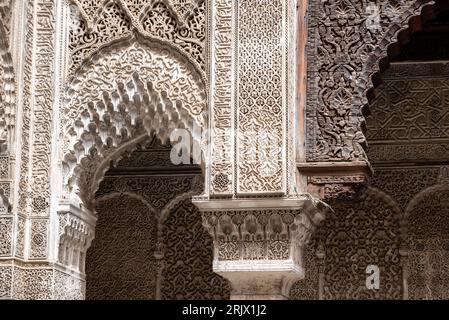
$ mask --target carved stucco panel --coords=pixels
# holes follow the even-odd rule
[[[388,45],[396,42],[398,32],[407,29],[409,19],[420,14],[424,5],[432,1],[403,0],[394,2],[386,1],[379,1],[375,3],[367,1],[354,2],[348,1],[321,1],[315,0],[310,2],[308,53],[308,91],[306,115],[307,139],[307,161],[346,161],[365,160],[366,156],[362,147],[366,141],[360,127],[365,120],[362,114],[362,108],[368,104],[367,93],[372,87],[371,76],[378,72],[380,60],[387,56],[386,52]]]
[[[153,40],[163,43],[169,47],[180,50],[189,58],[191,62],[203,70],[205,69],[204,51],[205,45],[205,13],[206,1],[202,0],[194,1],[147,0],[137,1],[125,0],[92,1],[78,0],[72,0],[75,6],[71,6],[71,27],[69,41],[70,56],[69,71],[70,77],[82,65],[83,61],[101,48],[119,40],[128,39],[136,32]]]

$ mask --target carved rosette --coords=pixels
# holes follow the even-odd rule
[[[230,281],[232,286],[231,299],[251,299],[255,298],[284,299],[288,297],[292,285],[298,280],[304,277],[303,249],[308,242],[317,225],[324,219],[330,208],[323,203],[309,198],[299,208],[273,209],[216,210],[202,212],[203,225],[213,238],[214,248],[213,270]]]

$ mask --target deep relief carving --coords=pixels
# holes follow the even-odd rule
[[[218,253],[216,259],[220,261],[233,260],[286,260],[292,258],[297,264],[300,260],[295,256],[300,249],[308,240],[314,229],[313,224],[307,216],[297,211],[289,210],[262,210],[258,211],[214,211],[202,213],[203,223],[205,227],[213,237]]]
[[[62,300],[81,300],[85,298],[85,281],[81,279],[77,278],[72,274],[68,274],[58,270],[54,270],[54,282],[53,299]]]
[[[97,193],[97,197],[116,192],[121,193],[130,192],[139,194],[154,208],[160,210],[165,207],[174,196],[189,192],[195,186],[196,182],[189,176],[175,175],[177,176],[165,176],[122,178],[121,179],[107,178],[102,181],[100,190]]]
[[[358,201],[346,203],[342,202],[331,204],[336,213],[328,216],[322,225],[318,228],[315,240],[315,246],[309,249],[313,252],[321,247],[323,258],[323,299],[402,299],[403,292],[402,283],[402,270],[399,251],[404,240],[400,225],[401,211],[393,199],[381,191],[370,187]],[[381,271],[380,290],[368,290],[365,285],[366,279],[365,269],[369,265],[378,265]],[[301,291],[301,285],[297,284],[297,288],[293,290],[294,298],[303,299],[306,293],[313,294],[313,286],[311,291]],[[316,278],[311,280],[317,282]],[[318,272],[313,273],[317,276]]]
[[[236,86],[237,94],[236,117],[238,134],[237,141],[237,191],[241,193],[266,192],[278,192],[284,190],[283,181],[284,167],[282,147],[283,138],[284,125],[282,116],[287,108],[285,101],[285,59],[287,46],[285,41],[281,41],[287,36],[283,27],[285,22],[284,13],[286,4],[285,0],[242,0],[236,4],[238,22],[236,55],[238,60]]]
[[[0,215],[10,214],[12,209],[12,183],[10,174],[11,162],[10,151],[11,145],[14,141],[15,116],[16,112],[15,99],[15,81],[14,68],[10,50],[9,39],[10,35],[11,9],[12,1],[8,0],[4,0],[0,2]],[[0,236],[1,249],[0,250],[2,256],[6,255],[7,251],[11,255],[11,249],[5,250],[5,245],[11,245],[12,231],[12,225],[7,230],[3,229],[6,225],[2,224],[3,233]]]
[[[169,159],[170,147],[162,145],[156,138],[143,143],[133,152],[108,171],[96,195],[99,220],[96,229],[96,238],[88,252],[86,269],[87,279],[87,298],[96,299],[100,298],[185,299],[220,299],[229,297],[229,287],[226,281],[212,272],[212,242],[207,232],[202,229],[201,218],[197,208],[191,203],[191,196],[200,193],[204,187],[201,178],[199,169],[188,165],[174,166]],[[156,162],[151,157],[157,155]],[[124,249],[123,253],[117,252]]]
[[[1,178],[0,181],[0,215],[4,214],[8,214],[11,213],[11,204],[10,200],[11,196],[11,191],[12,185],[11,181],[1,181]]]
[[[24,258],[25,252],[25,219],[23,216],[19,215],[17,219],[17,223],[16,244],[16,255],[21,258]]]
[[[30,259],[46,259],[48,252],[48,227],[49,221],[46,219],[31,219],[31,224],[30,255]]]
[[[14,298],[21,300],[50,300],[53,296],[52,288],[53,278],[53,270],[48,268],[41,268],[37,265],[33,268],[14,267],[14,279],[13,288]]]
[[[13,221],[11,217],[6,218],[0,217],[0,257],[9,256],[11,255],[12,251],[12,228],[13,224],[12,223]]]
[[[96,227],[96,234],[91,247],[87,252],[86,267],[87,282],[86,299],[155,299],[156,289],[156,276],[157,270],[155,254],[157,239],[157,222],[155,214],[152,208],[147,206],[140,200],[126,195],[120,195],[110,199],[99,200],[96,209],[99,217]]]
[[[365,146],[365,138],[361,130],[364,120],[361,109],[368,103],[366,94],[371,87],[370,79],[379,69],[379,61],[386,56],[387,46],[397,41],[397,33],[408,28],[408,22],[411,17],[419,15],[423,6],[431,1],[402,0],[393,2],[389,1],[380,1],[376,3],[365,1],[358,2],[342,1],[314,1],[310,3],[308,57],[308,67],[307,130],[307,161],[344,161],[365,160],[366,156],[362,146]]]
[[[409,204],[406,211],[406,216],[409,236],[408,239],[408,295],[410,299],[448,299],[449,293],[446,284],[449,278],[449,271],[447,267],[449,260],[449,200],[449,185],[440,184],[425,190],[416,196]]]
[[[380,93],[372,105],[372,109],[377,112],[367,121],[368,137],[371,141],[383,141],[390,140],[405,142],[410,141],[410,139],[429,140],[442,137],[449,136],[449,111],[446,107],[449,103],[449,83],[449,63],[420,63],[418,64],[393,64],[389,70],[384,76],[384,84],[380,89]]]
[[[382,168],[376,169],[376,173],[371,184],[379,188],[394,198],[400,208],[404,212],[408,204],[416,194],[429,187],[438,183],[439,167],[423,167],[419,168],[398,168],[390,169]]]
[[[58,231],[59,241],[58,262],[68,268],[83,273],[86,254],[87,249],[90,247],[92,239],[94,238],[94,225],[95,219],[90,219],[88,218],[91,213],[86,213],[83,215],[76,214],[69,211],[58,211],[59,222]]]
[[[205,210],[201,212],[204,227],[212,236],[214,243],[214,271],[228,279],[232,285],[232,294],[233,298],[266,297],[273,299],[284,299],[289,296],[292,285],[304,276],[304,250],[317,226],[330,213],[330,208],[323,203],[311,200],[304,203],[302,209],[219,210],[209,211]]]
[[[379,93],[371,107],[375,111],[372,116],[367,118],[368,138],[370,142],[369,154],[370,160],[376,163],[407,161],[429,162],[447,158],[449,154],[448,142],[449,132],[449,111],[447,107],[449,103],[449,87],[448,83],[449,63],[402,63],[393,65],[384,75],[384,83],[379,89]],[[394,146],[387,142],[395,141]]]
[[[71,7],[71,25],[69,41],[69,45],[71,60],[69,71],[71,75],[82,65],[83,61],[101,48],[121,39],[128,39],[136,32],[151,39],[156,40],[184,53],[194,64],[205,70],[204,50],[205,44],[205,0],[182,1],[160,0],[109,0],[105,1],[71,0],[77,5]]]
[[[211,68],[215,74],[211,81],[212,98],[210,102],[211,126],[211,170],[210,174],[211,186],[210,194],[229,194],[233,192],[234,179],[233,172],[233,166],[231,155],[233,153],[232,146],[232,130],[233,123],[232,104],[233,100],[232,95],[233,53],[233,13],[232,0],[224,0],[222,1],[214,1],[212,4],[215,13],[212,15]]]
[[[446,230],[448,169],[440,164],[448,162],[444,153],[430,154],[433,145],[444,145],[449,135],[446,129],[447,107],[449,102],[446,98],[447,63],[402,63],[392,65],[390,70],[385,74],[384,83],[379,89],[378,97],[371,106],[372,114],[367,120],[370,143],[367,154],[372,159],[375,172],[369,190],[359,195],[359,200],[349,202],[333,200],[331,204],[337,213],[328,217],[306,249],[306,256],[315,264],[306,275],[308,282],[300,281],[294,285],[290,296],[299,299],[316,296],[326,299],[368,299],[375,298],[400,299],[404,298],[419,299],[440,299],[448,296],[442,284],[447,282],[447,236]],[[365,284],[366,276],[364,272],[368,264],[378,265],[380,269],[380,291],[366,290]],[[311,177],[310,182],[327,184],[342,183],[347,177],[325,177]],[[321,250],[323,258],[319,258]]]
[[[145,139],[147,133],[156,134],[166,143],[172,131],[177,128],[185,128],[192,132],[196,128],[203,128],[206,122],[206,114],[205,89],[198,72],[179,56],[172,56],[171,52],[161,48],[144,45],[136,40],[127,46],[119,46],[113,50],[99,56],[97,60],[85,68],[86,72],[80,74],[70,87],[62,122],[65,142],[63,146],[66,181],[64,181],[71,192],[78,182],[79,194],[87,206],[91,204],[94,192],[98,186],[97,172],[100,177],[109,166],[109,161],[116,160],[125,151],[132,151],[138,143]],[[84,92],[81,96],[76,92]]]
[[[0,179],[7,179],[9,176],[10,157],[7,155],[0,155]]]
[[[217,1],[212,4],[211,45],[211,87],[212,93],[210,97],[212,129],[210,185],[210,196],[218,195],[237,198],[259,194],[296,195],[291,187],[290,175],[293,147],[290,135],[292,112],[293,71],[291,72],[290,42],[293,32],[293,13],[292,2],[283,0],[270,1],[260,0],[246,0],[237,2],[227,1]]]
[[[12,285],[13,267],[11,266],[5,266],[1,265],[0,268],[0,298],[10,298],[12,294]]]
[[[33,55],[34,23],[34,1],[28,1],[26,9],[26,30],[25,35],[24,58],[26,62],[24,66],[23,77],[23,94],[22,117],[22,144],[20,156],[20,171],[22,172],[19,179],[19,190],[18,211],[27,214],[29,210],[28,206],[30,201],[27,196],[31,196],[29,176],[26,174],[30,159],[30,140],[31,118],[31,106],[32,102],[31,93],[32,89]]]
[[[303,257],[304,264],[305,278],[301,280],[296,282],[292,287],[290,293],[290,299],[297,300],[317,300],[320,298],[319,291],[320,279],[319,281],[320,274],[324,274],[324,261],[321,259],[317,259],[320,253],[313,238],[304,250],[304,259]],[[324,251],[322,255],[324,256]]]
[[[8,23],[6,16],[10,17],[10,12],[5,12],[4,8],[0,6],[0,15],[2,18],[0,24],[0,154],[4,153],[8,150],[8,146],[11,142],[11,134],[15,125],[15,83],[14,70],[9,45],[7,30]]]
[[[52,140],[53,99],[54,89],[53,83],[54,77],[55,35],[56,31],[55,24],[55,5],[53,0],[40,0],[35,3],[27,2],[27,17],[24,74],[24,87],[22,117],[22,146],[20,164],[21,173],[19,187],[19,211],[24,214],[31,214],[45,216],[49,214],[50,181],[49,177],[51,164]],[[42,251],[47,249],[35,247],[37,251]]]
[[[1,0],[0,3],[0,16],[2,24],[5,30],[5,34],[7,39],[10,36],[11,22],[12,8],[13,10],[14,2],[16,0]]]

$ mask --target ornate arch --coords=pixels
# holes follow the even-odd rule
[[[12,142],[12,134],[15,123],[15,85],[13,61],[10,53],[9,38],[9,27],[11,12],[10,1],[2,1],[0,4],[0,80],[0,154],[6,151]]]
[[[101,51],[82,67],[67,89],[64,109],[62,113],[61,132],[64,175],[64,184],[67,197],[76,192],[87,207],[92,209],[93,197],[105,171],[109,168],[111,161],[116,162],[126,152],[130,152],[149,135],[157,135],[163,142],[167,142],[174,129],[186,129],[193,134],[194,143],[203,146],[199,130],[204,129],[207,120],[206,103],[206,89],[196,68],[180,54],[137,36],[130,40],[118,43]]]
[[[226,280],[213,273],[212,268],[212,256],[213,248],[211,238],[202,227],[201,215],[191,200],[192,195],[201,193],[203,186],[199,171],[194,175],[189,173],[173,176],[171,174],[164,178],[162,173],[152,176],[154,172],[150,170],[148,176],[120,176],[123,171],[119,170],[106,177],[96,195],[99,202],[105,199],[113,199],[119,196],[130,196],[144,203],[149,207],[154,208],[154,222],[157,226],[157,230],[152,229],[155,245],[151,245],[153,260],[156,264],[156,280],[155,289],[157,298],[170,299],[180,298],[195,299],[227,298],[229,294],[229,286]],[[134,168],[137,163],[144,163],[137,159],[149,160],[148,155],[142,158],[134,153],[134,160],[124,161],[119,164],[118,168]],[[103,209],[109,211],[114,210],[115,206],[111,205]],[[164,201],[153,201],[163,196]],[[151,160],[147,169],[155,164]],[[122,207],[121,211],[126,214],[126,207]],[[102,211],[98,211],[99,220],[100,222]],[[164,187],[160,189],[160,182],[163,182]],[[174,188],[171,193],[167,189]],[[116,198],[115,203],[121,203]]]
[[[309,4],[308,65],[308,91],[306,111],[307,153],[306,157],[308,162],[326,162],[330,161],[345,162],[368,161],[365,153],[366,141],[363,131],[368,102],[375,95],[373,90],[380,82],[380,72],[388,66],[388,58],[395,54],[400,43],[408,40],[411,33],[420,27],[420,18],[428,18],[436,13],[436,2],[442,3],[447,0],[433,1],[429,0],[371,1],[330,0],[326,1],[311,0]]]

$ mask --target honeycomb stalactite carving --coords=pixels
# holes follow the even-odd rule
[[[156,0],[144,0],[140,1],[130,0],[85,1],[81,0],[72,0],[77,5],[71,6],[71,24],[69,40],[69,45],[71,61],[69,71],[71,75],[80,67],[83,61],[99,49],[108,45],[120,39],[128,39],[136,32],[145,37],[156,40],[184,53],[188,56],[191,61],[204,71],[206,66],[204,54],[205,44],[205,0],[186,1]]]

